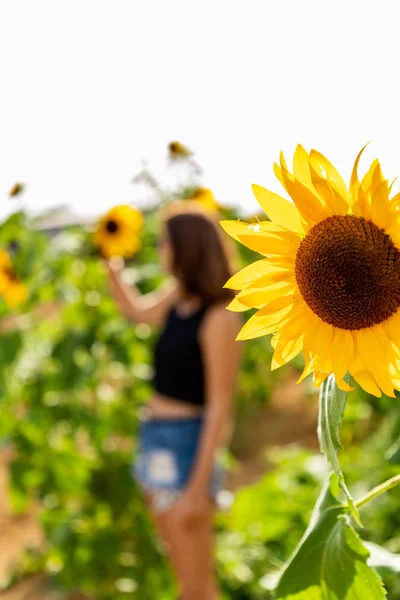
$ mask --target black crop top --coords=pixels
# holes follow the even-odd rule
[[[188,317],[180,317],[174,307],[169,314],[165,327],[159,338],[155,348],[154,361],[155,373],[153,382],[156,391],[160,394],[192,404],[201,406],[205,404],[205,392],[204,371],[201,348],[198,338],[198,330],[208,307],[204,306],[195,313]]]

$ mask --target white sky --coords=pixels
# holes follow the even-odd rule
[[[0,0],[0,215],[11,205],[6,193],[17,179],[28,184],[24,199],[26,206],[36,211],[65,202],[82,214],[97,213],[116,203],[140,201],[143,191],[129,183],[144,158],[159,173],[166,161],[166,143],[176,138],[193,149],[205,172],[204,183],[213,189],[220,202],[239,204],[249,213],[256,209],[249,184],[254,182],[279,191],[271,166],[282,148],[289,157],[297,142],[321,150],[348,177],[357,151],[369,140],[368,160],[378,156],[388,177],[400,176],[399,61],[398,1],[314,0]]]

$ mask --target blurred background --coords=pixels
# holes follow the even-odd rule
[[[156,251],[160,207],[177,199],[203,201],[222,218],[256,219],[260,214],[250,188],[253,181],[279,192],[271,166],[282,148],[289,156],[298,142],[322,151],[348,179],[358,149],[371,140],[366,160],[379,156],[388,179],[400,173],[397,146],[400,130],[395,89],[397,72],[397,26],[394,3],[351,2],[249,2],[107,1],[67,2],[2,0],[0,7],[0,73],[2,84],[0,104],[0,252],[0,272],[10,259],[15,277],[11,291],[0,298],[0,598],[7,600],[174,600],[173,584],[144,511],[140,494],[129,473],[140,408],[150,395],[152,331],[146,325],[127,326],[107,293],[103,266],[92,244],[92,232],[101,214],[116,204],[130,204],[144,212],[141,250],[127,263],[127,277],[145,293],[162,282]],[[297,386],[302,360],[270,373],[271,348],[267,337],[245,343],[236,407],[237,425],[227,461],[229,476],[218,521],[217,563],[225,600],[271,599],[277,573],[303,534],[327,470],[317,442],[317,394],[310,381]],[[397,402],[384,397],[378,400],[359,390],[349,397],[342,434],[344,471],[356,497],[398,471],[400,460],[400,414]],[[363,537],[400,555],[400,492],[395,490],[370,504],[365,512]],[[400,600],[400,586],[395,567],[382,572],[391,600]],[[241,246],[236,261],[243,266],[256,258]],[[172,141],[183,143],[188,152],[173,152]]]

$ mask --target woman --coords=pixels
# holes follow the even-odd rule
[[[165,545],[181,588],[183,600],[216,600],[219,596],[212,561],[212,525],[221,478],[221,470],[216,460],[221,446],[226,445],[231,422],[232,404],[239,359],[239,345],[234,342],[241,325],[237,314],[225,310],[233,294],[222,287],[230,276],[228,259],[215,224],[208,216],[192,208],[189,212],[171,213],[165,218],[163,231],[159,243],[159,254],[162,267],[173,276],[173,283],[165,289],[142,297],[123,282],[117,269],[108,262],[108,267],[112,293],[123,314],[134,321],[162,326],[162,331],[154,353],[154,392],[148,403],[148,415],[141,424],[139,457],[135,469],[136,476],[143,488],[157,531]]]

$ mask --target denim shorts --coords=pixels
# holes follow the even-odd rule
[[[158,499],[159,508],[167,509],[180,495],[188,483],[191,473],[199,442],[203,421],[201,417],[195,418],[169,419],[151,419],[141,422],[139,432],[139,452],[133,466],[133,473],[136,480],[149,495]],[[222,485],[224,472],[222,466],[216,460],[209,484],[209,492],[211,497],[216,500]]]

